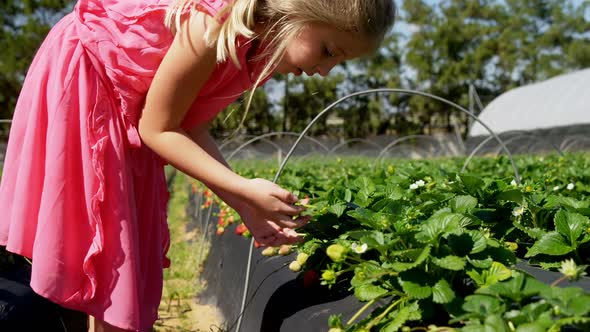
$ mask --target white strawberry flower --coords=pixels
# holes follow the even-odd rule
[[[575,186],[574,183],[569,183],[566,188],[568,189],[566,190],[573,190]]]
[[[582,276],[586,275],[585,270],[587,266],[585,265],[581,266],[577,266],[577,265],[573,259],[570,259],[562,261],[561,266],[559,269],[559,273],[560,272],[570,280],[576,280],[580,278]]]
[[[367,244],[365,243],[360,244],[354,243],[351,245],[351,249],[355,252],[359,254],[365,253],[368,248]]]
[[[425,181],[421,180],[417,180],[417,181],[410,185],[410,189],[413,190],[415,190],[421,187],[425,186]]]
[[[521,216],[524,212],[524,207],[520,206],[513,208],[512,215],[515,216]]]
[[[513,179],[510,184],[513,186],[517,186],[517,184],[516,180]]]
[[[557,191],[561,189],[560,188],[559,186],[554,186],[553,189],[553,191]]]

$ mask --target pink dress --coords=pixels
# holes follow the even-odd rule
[[[169,263],[166,257],[169,241],[166,213],[168,194],[163,168],[165,163],[139,140],[137,125],[145,96],[158,66],[174,37],[162,23],[170,0],[80,0],[72,13],[63,18],[50,32],[31,65],[18,101],[13,120],[0,190],[0,243],[10,251],[33,259],[31,285],[35,292],[65,307],[85,312],[120,328],[148,332],[156,320],[162,287],[162,271]],[[262,62],[243,72],[230,61],[220,64],[199,94],[183,123],[186,129],[213,117],[253,85],[252,79],[261,68]],[[201,0],[197,7],[213,16],[227,0]],[[246,56],[251,44],[241,39],[237,49],[242,68],[248,68]]]

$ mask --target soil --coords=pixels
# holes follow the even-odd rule
[[[223,332],[224,330],[220,328],[222,317],[219,311],[216,307],[209,305],[205,305],[185,300],[180,302],[174,301],[167,310],[160,310],[160,317],[156,323],[154,331],[163,332]]]

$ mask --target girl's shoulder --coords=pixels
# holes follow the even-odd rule
[[[212,16],[215,16],[225,8],[225,7],[230,5],[230,0],[190,0],[196,5],[196,9],[204,12]]]

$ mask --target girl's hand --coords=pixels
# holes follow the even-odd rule
[[[257,241],[261,244],[274,246],[287,243],[299,242],[300,238],[292,228],[300,227],[309,221],[310,217],[302,217],[294,220],[293,216],[298,216],[304,208],[293,205],[298,200],[296,196],[272,182],[264,179],[248,179],[242,191],[242,199],[245,206],[238,210],[246,225]]]
[[[294,229],[280,226],[275,222],[269,220],[262,215],[258,209],[250,206],[244,206],[239,213],[243,221],[254,238],[258,243],[264,246],[271,246],[276,247],[285,244],[293,244],[301,241],[302,239]],[[295,221],[298,225],[302,226],[310,220],[311,216],[308,216],[299,218]]]

